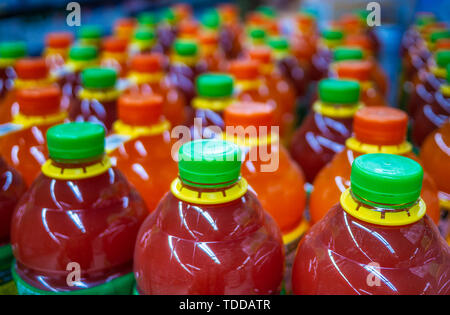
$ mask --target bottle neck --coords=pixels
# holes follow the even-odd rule
[[[42,173],[46,176],[54,179],[65,180],[79,180],[94,177],[102,174],[108,171],[112,166],[110,160],[107,155],[102,155],[97,157],[74,160],[63,160],[55,159],[57,160],[49,159],[43,164],[41,168]]]

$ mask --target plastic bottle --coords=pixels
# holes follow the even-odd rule
[[[124,17],[126,18],[121,18],[115,21],[113,28],[113,32],[115,37],[121,38],[129,42],[131,40],[136,29],[138,24],[136,19],[128,17]]]
[[[333,206],[325,217],[316,224],[307,232],[299,246],[293,269],[293,290],[295,294],[439,294],[446,295],[450,294],[449,282],[450,278],[450,249],[440,235],[436,226],[426,214],[426,206],[420,196],[423,174],[421,166],[411,159],[397,155],[377,153],[360,156],[352,163],[351,187],[340,196],[340,202]]]
[[[125,39],[117,37],[107,37],[102,40],[102,51],[100,59],[100,66],[115,69],[119,77],[124,77],[128,71],[127,65],[128,61],[128,41]]]
[[[275,66],[271,50],[267,47],[262,47],[260,48],[253,48],[248,53],[250,58],[259,62],[259,71],[263,77],[265,82],[265,85],[268,89],[268,93],[276,102],[275,123],[280,126],[280,132],[283,138],[288,141],[294,129],[295,119],[295,114],[296,96],[295,89],[291,81],[287,80]]]
[[[169,77],[173,84],[183,93],[187,103],[191,102],[195,95],[195,81],[198,75],[206,71],[206,63],[199,60],[198,46],[195,41],[180,40],[176,40],[174,44],[174,51],[171,57],[171,63],[169,73]]]
[[[342,79],[355,80],[359,82],[361,87],[361,101],[367,106],[387,106],[387,103],[383,95],[379,90],[376,84],[372,81],[371,77],[373,69],[373,64],[368,61],[364,61],[352,60],[350,61],[342,61],[335,64],[335,68],[337,73],[338,78]]]
[[[169,8],[163,12],[159,23],[157,29],[157,36],[158,40],[155,46],[155,52],[158,52],[167,55],[169,54],[174,41],[176,37],[177,30],[176,26],[177,20],[174,11]]]
[[[62,90],[63,94],[69,98],[69,112],[70,109],[76,101],[79,92],[82,88],[81,77],[81,72],[86,69],[90,67],[96,66],[99,62],[98,55],[98,49],[94,46],[84,46],[78,45],[72,47],[69,52],[69,58],[67,62],[65,71],[63,76],[59,80],[60,86],[62,86]]]
[[[413,142],[418,146],[422,145],[427,136],[442,125],[450,116],[450,62],[447,66],[447,82],[440,85],[438,91],[430,98],[431,102],[427,102],[417,109],[414,118],[412,126],[412,134],[411,134]]]
[[[111,130],[113,122],[117,119],[117,113],[116,104],[121,92],[115,88],[117,78],[117,74],[115,70],[108,68],[88,68],[83,71],[81,75],[82,84],[83,88],[79,91],[77,99],[72,105],[69,114],[71,120],[76,121],[87,121],[99,123],[105,128],[108,133]]]
[[[42,167],[42,172],[19,203],[13,215],[11,233],[11,242],[16,263],[13,269],[13,276],[20,294],[130,294],[133,286],[132,263],[133,247],[139,227],[148,213],[144,202],[119,171],[112,167],[110,161],[104,154],[104,130],[99,124],[85,123],[69,123],[55,126],[47,132],[47,141],[50,158]],[[79,280],[70,274],[74,269],[79,271]]]
[[[242,27],[239,22],[239,8],[234,4],[225,3],[219,6],[218,11],[221,18],[222,24],[222,28],[220,32],[220,45],[225,53],[228,60],[236,59],[241,53],[243,49],[243,43],[241,42],[241,38],[243,31]]]
[[[69,32],[51,32],[46,35],[45,40],[45,44],[46,46],[43,55],[45,58],[50,71],[55,72],[62,71],[60,70],[64,67],[69,54],[69,50],[74,40],[73,34]]]
[[[8,91],[4,97],[0,105],[0,123],[10,122],[17,113],[18,112],[17,97],[17,92],[22,89],[26,88],[45,87],[53,85],[55,82],[54,78],[50,76],[48,67],[46,64],[45,59],[41,58],[24,58],[15,62],[14,69],[16,76],[13,88]]]
[[[448,243],[450,244],[450,221],[449,217],[450,207],[450,187],[449,183],[450,169],[448,166],[450,162],[450,119],[439,128],[436,130],[427,137],[422,146],[420,153],[420,157],[423,162],[423,167],[435,181],[439,192],[439,197],[441,210],[440,229],[443,236],[446,237]]]
[[[156,211],[147,218],[140,229],[136,243],[134,261],[134,271],[137,283],[137,291],[141,294],[275,294],[280,293],[284,264],[284,250],[280,231],[273,220],[263,209],[255,194],[249,190],[247,182],[240,176],[241,160],[241,152],[237,146],[228,142],[216,140],[199,140],[186,143],[179,150],[179,177],[172,182],[170,191],[161,201]]]
[[[80,27],[78,34],[79,44],[83,46],[93,46],[98,48],[99,50],[101,47],[101,39],[103,35],[103,33],[102,28],[98,25],[84,25]]]
[[[419,159],[413,154],[411,144],[406,141],[408,118],[404,112],[398,109],[387,107],[367,107],[359,110],[354,116],[353,129],[353,137],[347,139],[345,149],[336,155],[331,162],[320,171],[313,182],[314,189],[310,197],[310,206],[309,211],[312,224],[317,223],[334,204],[338,202],[341,195],[350,185],[351,165],[358,156],[369,153],[385,153],[401,155],[415,160],[420,163]],[[422,185],[422,197],[426,204],[429,217],[437,224],[439,220],[439,201],[437,197],[437,187],[429,174],[425,173]]]
[[[14,79],[16,78],[16,74],[14,68],[16,61],[26,55],[26,45],[22,42],[5,42],[0,44],[0,107],[8,91],[13,89],[14,85]],[[4,120],[1,116],[0,119]]]
[[[144,53],[150,53],[152,50],[156,42],[156,35],[153,29],[144,28],[140,27],[142,28],[137,29],[129,46],[129,53],[132,55]]]
[[[67,117],[67,112],[60,109],[61,92],[59,88],[55,86],[48,87],[39,87],[27,89],[20,89],[17,93],[17,102],[19,111],[12,121],[14,125],[20,126],[18,130],[6,134],[0,137],[0,154],[9,165],[13,166],[22,177],[28,186],[29,186],[40,173],[41,165],[44,164],[48,155],[46,147],[45,134],[50,127],[56,124],[63,122]]]
[[[445,83],[446,79],[446,68],[449,63],[450,65],[450,50],[437,51],[435,55],[435,60],[431,60],[428,62],[428,66],[423,68],[418,71],[417,75],[413,80],[413,89],[407,108],[410,116],[414,117],[417,111],[421,110],[422,106],[426,104],[431,104],[434,100],[434,95],[439,89],[441,85]]]
[[[256,193],[264,209],[274,218],[282,233],[286,251],[286,266],[284,287],[287,293],[291,291],[291,269],[297,246],[300,239],[308,227],[308,223],[303,216],[306,200],[306,195],[304,187],[304,177],[301,170],[290,157],[288,152],[280,142],[278,130],[272,129],[275,114],[273,106],[263,103],[243,102],[234,104],[226,108],[224,112],[225,129],[224,138],[239,145],[244,155],[241,171],[243,177],[247,179],[250,186]]]
[[[188,119],[185,125],[190,126],[191,139],[211,138],[220,133],[224,129],[223,114],[224,110],[235,101],[233,94],[234,82],[232,77],[226,74],[206,73],[199,76],[196,82],[196,87],[197,97],[194,98],[191,105],[192,110],[189,114]]]
[[[126,138],[110,155],[114,164],[125,176],[130,183],[134,186],[146,202],[147,207],[150,212],[154,211],[162,196],[169,190],[171,181],[177,174],[176,164],[171,156],[172,145],[169,132],[170,124],[162,115],[163,111],[163,98],[158,95],[149,95],[133,93],[120,96],[118,103],[118,119],[113,126],[113,136],[117,136]]]
[[[202,17],[202,29],[199,35],[200,50],[201,58],[206,61],[208,72],[221,72],[226,71],[227,66],[226,57],[224,52],[221,47],[219,42],[220,36],[219,29],[220,31],[220,18],[217,12],[214,10],[211,12],[206,12]]]
[[[163,112],[165,117],[170,121],[173,126],[181,125],[186,121],[187,109],[186,101],[183,95],[169,79],[163,69],[163,55],[156,53],[150,54],[139,54],[132,57],[130,64],[130,71],[128,75],[128,81],[131,83],[126,92],[142,94],[157,94],[162,96],[164,100]]]
[[[16,205],[21,197],[26,191],[26,187],[25,183],[19,174],[12,167],[8,166],[4,160],[0,156],[0,187],[2,187],[0,191],[0,274],[0,295],[16,294],[16,289],[12,280],[12,276],[10,270],[13,259],[12,250],[10,243],[10,225],[12,216]]]
[[[268,43],[272,50],[274,56],[276,60],[276,64],[279,69],[284,76],[291,81],[295,88],[297,97],[305,95],[309,79],[306,75],[305,71],[297,60],[292,54],[290,50],[290,45],[287,39],[282,37],[273,37],[268,40]]]
[[[352,130],[353,117],[356,112],[363,104],[359,102],[360,88],[359,83],[354,81],[330,79],[326,79],[319,82],[319,99],[312,105],[312,110],[307,116],[301,125],[294,134],[290,148],[291,156],[299,165],[304,172],[307,182],[312,183],[317,174],[327,163],[331,161],[335,154],[343,150],[346,139],[351,136]]]
[[[151,11],[146,11],[139,13],[137,16],[138,27],[141,29],[151,30],[152,31],[156,30],[158,21],[158,19],[155,13]]]

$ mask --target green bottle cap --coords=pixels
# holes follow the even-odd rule
[[[170,24],[174,24],[176,21],[176,15],[172,8],[168,8],[162,12],[161,19],[163,21]]]
[[[190,186],[214,188],[226,187],[235,183],[239,180],[240,176],[241,162],[241,152],[238,146],[230,142],[220,140],[204,139],[189,142],[184,144],[179,151],[179,160],[178,164],[179,172],[179,176],[182,182]]]
[[[392,154],[376,153],[362,155],[355,159],[352,165],[351,176],[351,190],[354,196],[362,202],[374,206],[384,205],[388,208],[404,208],[409,206],[413,203],[420,197],[423,175],[423,169],[418,163],[409,158]]]
[[[144,28],[140,28],[138,29],[137,29],[134,35],[134,39],[144,41],[150,41],[154,39],[155,39],[155,32],[149,29]]]
[[[266,31],[264,29],[260,28],[252,28],[251,30],[250,28],[249,34],[250,38],[257,40],[261,40],[265,39],[266,35]]]
[[[175,41],[174,46],[175,53],[181,56],[193,56],[197,55],[198,50],[198,46],[196,42],[188,40],[181,40],[179,39]]]
[[[271,37],[270,39],[269,37],[268,43],[271,48],[275,50],[288,50],[289,48],[289,43],[287,39],[283,37]]]
[[[268,18],[270,18],[272,19],[276,17],[276,11],[270,6],[261,6],[257,8],[257,12],[261,13],[263,15]]]
[[[204,73],[197,77],[196,84],[197,93],[200,97],[213,98],[220,98],[231,97],[233,93],[234,82],[232,76],[226,74],[208,73]]]
[[[343,32],[339,30],[333,29],[327,29],[322,32],[322,37],[327,40],[342,40],[344,36]]]
[[[429,12],[422,12],[416,16],[416,19],[415,24],[418,26],[423,26],[432,23],[436,21],[436,19],[433,13]]]
[[[352,47],[336,47],[338,48],[334,49],[333,55],[334,61],[355,60],[362,60],[363,58],[363,52],[360,48]]]
[[[157,19],[155,15],[151,12],[142,12],[144,13],[140,13],[137,18],[138,22],[141,26],[148,27],[152,27],[156,26],[157,22]]]
[[[336,79],[324,79],[319,82],[319,88],[318,86],[320,100],[326,103],[339,104],[355,104],[359,102],[360,92],[360,84],[356,81]]]
[[[448,84],[449,83],[450,85],[450,63],[448,64],[447,65],[446,71],[447,73],[446,79]]]
[[[444,30],[442,30],[433,32],[431,33],[430,38],[431,42],[434,43],[438,40],[441,39],[446,39],[450,38],[450,30],[448,29]]]
[[[102,29],[100,26],[96,25],[85,25],[87,26],[82,26],[79,32],[79,38],[86,39],[100,39],[102,36]]]
[[[201,22],[204,27],[211,29],[215,29],[219,28],[220,24],[220,16],[217,10],[211,10],[202,15]]]
[[[70,48],[69,55],[69,59],[75,61],[90,61],[95,60],[98,56],[98,50],[95,46],[91,46],[77,45],[79,46],[74,46]]]
[[[0,58],[9,59],[15,59],[23,57],[26,55],[26,44],[25,42],[17,41],[12,41],[10,42],[6,42],[0,43]]]
[[[441,68],[445,68],[450,62],[450,50],[440,50],[436,52],[436,56],[435,57],[437,65]]]
[[[83,87],[90,89],[105,89],[112,88],[115,86],[117,78],[117,73],[114,69],[110,68],[89,68],[82,71],[81,76],[82,83]]]
[[[86,160],[102,156],[104,154],[105,140],[105,130],[101,125],[88,122],[75,122],[71,123],[60,124],[52,127],[47,131],[47,145],[50,158],[58,162],[68,162],[78,160]]]

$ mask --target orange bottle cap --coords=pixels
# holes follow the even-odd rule
[[[48,77],[49,71],[48,67],[44,58],[24,58],[17,61],[14,67],[18,78],[24,80],[33,80],[44,79]]]
[[[133,28],[137,26],[137,22],[136,19],[132,18],[121,18],[117,20],[116,21],[114,25],[115,28]]]
[[[224,112],[224,121],[226,126],[242,126],[245,128],[249,126],[253,126],[257,128],[261,126],[265,126],[269,127],[273,125],[274,116],[274,112],[275,108],[271,105],[266,103],[250,102],[237,102],[226,108]]]
[[[236,60],[231,62],[229,68],[229,72],[238,80],[253,80],[258,78],[260,74],[259,71],[259,63],[254,60],[243,59],[239,60]]]
[[[197,21],[189,19],[191,20],[184,20],[179,23],[179,35],[184,36],[182,35],[195,36],[197,35],[199,30],[199,25]]]
[[[247,14],[247,22],[249,25],[258,26],[263,26],[265,23],[265,19],[263,15],[261,13],[257,12],[251,12]]]
[[[249,51],[249,57],[253,60],[257,61],[264,64],[270,63],[272,59],[272,52],[270,48],[266,47],[254,47],[256,48],[251,48]]]
[[[204,45],[214,45],[218,44],[219,40],[219,38],[217,34],[212,32],[206,32],[208,33],[204,33],[200,34],[200,43]]]
[[[357,111],[354,117],[353,128],[354,135],[356,139],[363,143],[378,145],[398,145],[404,142],[406,138],[408,119],[406,113],[401,110],[389,107],[366,107]]]
[[[356,60],[349,60],[347,61],[341,61],[336,64],[336,69],[338,77],[344,79],[352,79],[360,81],[369,81],[371,77],[371,73],[373,69],[373,65],[370,61]]]
[[[104,51],[115,53],[122,53],[126,52],[128,46],[128,42],[124,39],[111,36],[106,38],[102,41],[102,47]]]
[[[72,33],[68,32],[52,32],[47,34],[45,39],[46,45],[47,46],[53,48],[60,48],[64,49],[69,47],[72,43],[74,38]]]
[[[372,51],[373,51],[373,46],[371,41],[369,37],[365,34],[350,34],[345,37],[344,41],[344,45],[349,46],[354,46],[362,48],[363,50]]]
[[[438,40],[437,39],[435,46],[435,50],[450,50],[450,39],[448,38],[443,38]]]
[[[19,110],[21,114],[32,116],[43,116],[55,113],[59,111],[60,107],[61,92],[59,87],[53,85],[46,87],[33,88],[19,89],[17,92],[17,99],[19,106]]]
[[[174,11],[178,19],[181,20],[188,18],[191,16],[192,16],[192,8],[189,4],[185,3],[177,3],[172,6],[172,8]]]
[[[131,68],[133,71],[145,73],[152,73],[161,71],[162,67],[162,57],[160,54],[154,53],[150,53],[152,54],[138,54],[133,57],[131,61]]]
[[[149,126],[160,122],[163,110],[163,100],[162,96],[155,94],[152,95],[136,93],[129,93],[121,96],[118,101],[118,118],[124,123],[129,125],[144,126]]]

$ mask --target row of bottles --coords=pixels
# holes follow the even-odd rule
[[[435,225],[447,236],[448,218],[439,211],[446,208],[448,160],[449,121],[427,138],[418,158],[413,152],[413,145],[407,141],[408,114],[386,105],[387,80],[376,59],[379,43],[357,14],[345,15],[320,34],[314,16],[302,10],[294,19],[298,28],[288,37],[281,32],[276,11],[266,6],[250,14],[240,23],[236,6],[224,5],[203,15],[200,23],[193,18],[190,7],[176,6],[167,10],[157,24],[152,14],[144,13],[136,19],[121,19],[114,25],[113,36],[104,38],[97,27],[82,27],[76,43],[68,33],[49,34],[43,58],[24,58],[27,48],[21,43],[0,44],[1,75],[0,118],[0,161],[5,181],[2,192],[8,205],[0,215],[13,225],[3,227],[4,270],[8,270],[14,255],[11,272],[19,294],[129,294],[133,290],[139,294],[276,294],[280,293],[313,294],[387,294],[449,294],[450,250]],[[438,50],[429,61],[444,65],[446,51]],[[68,278],[70,268],[80,269],[80,277]]]

